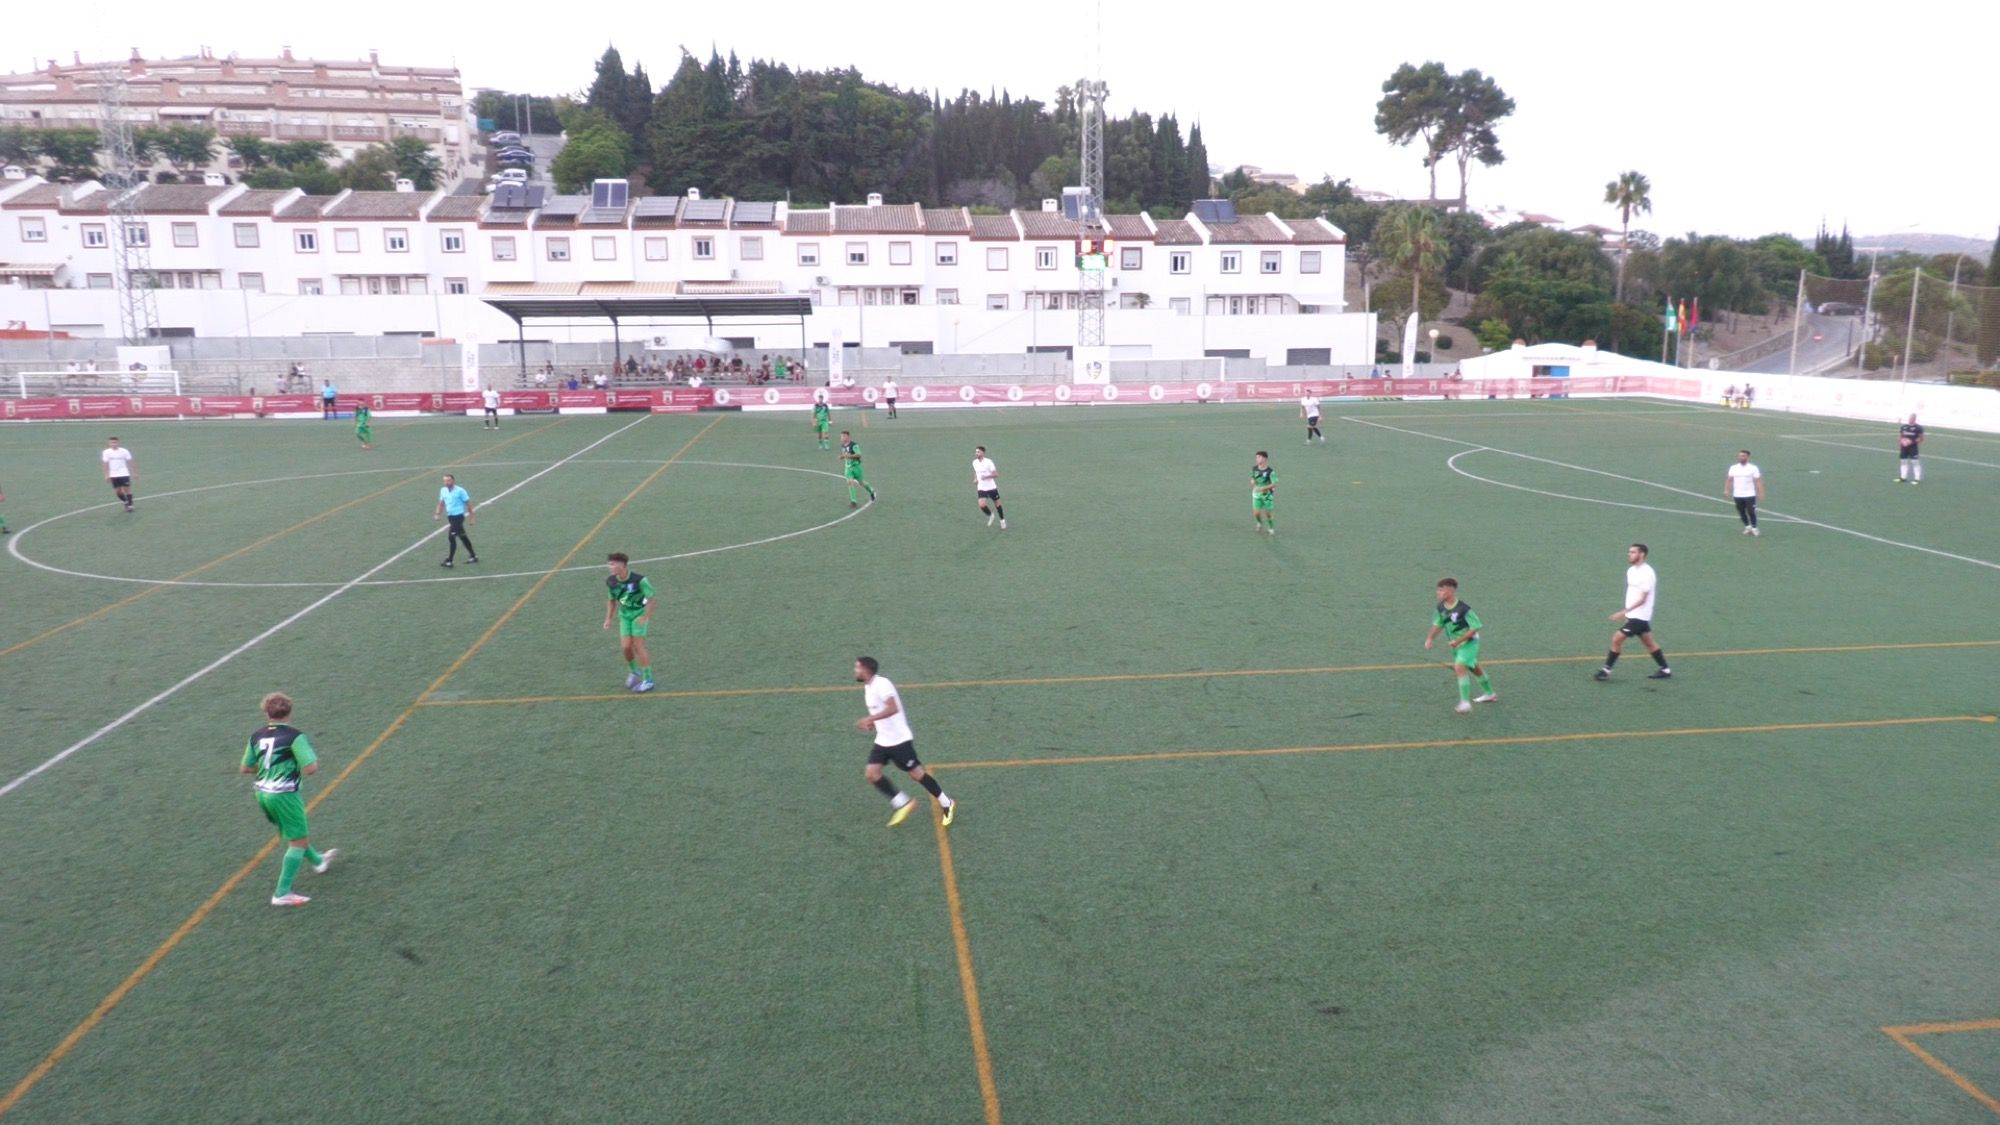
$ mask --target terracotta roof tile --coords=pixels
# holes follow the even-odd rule
[[[1200,245],[1201,239],[1191,222],[1181,219],[1156,219],[1157,230],[1156,241],[1163,245]]]
[[[848,234],[922,233],[924,229],[922,210],[917,204],[885,204],[881,206],[837,206],[833,233]]]
[[[1346,240],[1336,229],[1322,219],[1305,219],[1303,220],[1286,220],[1286,224],[1294,230],[1294,241],[1298,243],[1325,244],[1344,244]]]
[[[139,207],[143,212],[162,214],[206,214],[211,203],[218,197],[230,191],[229,187],[198,184],[147,185],[139,194]]]
[[[1082,224],[1068,219],[1059,212],[1017,210],[1015,214],[1018,218],[1025,237],[1032,239],[1064,238],[1073,240],[1080,236]]]
[[[1106,222],[1114,239],[1127,241],[1136,240],[1152,241],[1154,237],[1153,231],[1147,225],[1143,215],[1106,215]]]
[[[484,197],[477,195],[448,195],[439,201],[426,216],[429,221],[462,221],[476,219],[484,206]]]
[[[61,202],[63,185],[52,183],[43,183],[27,189],[7,201],[3,206],[7,209],[41,209],[55,207]]]
[[[61,212],[69,214],[108,214],[112,203],[119,193],[116,189],[105,188],[82,196],[69,203],[60,206]]]
[[[926,231],[933,234],[969,234],[972,228],[964,208],[923,208],[923,220]]]
[[[784,231],[789,234],[824,234],[830,231],[830,212],[826,210],[816,210],[806,211],[794,210],[787,213]]]
[[[1240,214],[1236,223],[1208,223],[1211,244],[1250,244],[1285,243],[1292,241],[1283,229],[1267,215]]]
[[[283,221],[313,221],[322,217],[322,211],[332,202],[334,197],[306,195],[299,198],[275,213],[274,218]]]
[[[223,205],[218,213],[222,215],[250,215],[269,216],[274,206],[289,193],[285,190],[269,189],[250,189]]]
[[[1018,241],[1021,237],[1012,217],[1008,215],[971,215],[972,235],[973,240],[997,240]]]
[[[324,217],[330,219],[353,220],[415,220],[421,216],[423,207],[433,197],[433,193],[382,191],[354,191],[324,211]]]

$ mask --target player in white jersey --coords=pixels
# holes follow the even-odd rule
[[[1737,462],[1729,467],[1726,473],[1724,492],[1734,503],[1743,527],[1742,534],[1755,537],[1761,535],[1758,524],[1757,506],[1764,498],[1764,487],[1759,467],[1752,462],[1750,450],[1739,450]]]
[[[1321,406],[1319,398],[1309,391],[1300,399],[1301,416],[1305,419],[1307,427],[1306,442],[1309,446],[1315,438],[1324,444],[1325,438],[1320,427]]]
[[[501,402],[501,395],[489,386],[482,391],[483,412],[482,428],[498,429],[500,425],[498,412]]]
[[[1594,677],[1598,681],[1609,680],[1626,638],[1637,636],[1658,666],[1649,678],[1662,680],[1671,678],[1672,673],[1665,653],[1652,636],[1651,623],[1657,611],[1657,576],[1648,561],[1649,550],[1644,543],[1633,543],[1628,548],[1625,607],[1608,618],[1623,625],[1612,635],[1606,661]]]
[[[892,813],[889,824],[893,828],[905,819],[915,804],[910,796],[883,777],[883,763],[893,762],[934,797],[941,808],[943,824],[950,826],[955,819],[956,802],[944,792],[934,777],[926,771],[916,756],[913,734],[897,688],[888,678],[880,675],[878,661],[868,656],[857,657],[854,667],[855,679],[864,685],[864,698],[869,714],[856,722],[857,729],[875,734],[864,772],[868,782],[890,800]]]
[[[975,457],[972,465],[979,511],[987,516],[987,525],[991,527],[997,517],[1000,529],[1005,530],[1007,525],[997,483],[998,472],[995,464],[989,457],[984,446],[977,446],[975,450]]]
[[[113,436],[108,439],[108,446],[100,454],[105,476],[128,513],[133,511],[132,483],[136,480],[135,459],[131,450],[121,446],[119,437]]]

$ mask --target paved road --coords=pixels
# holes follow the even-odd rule
[[[1851,351],[1861,332],[1862,318],[1858,316],[1831,316],[1808,314],[1798,340],[1798,372],[1810,371]],[[1792,357],[1788,348],[1741,368],[1750,373],[1772,374],[1787,374]]]

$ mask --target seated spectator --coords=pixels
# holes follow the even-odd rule
[[[537,389],[547,389],[549,374],[546,369],[538,369],[534,375],[534,384]]]
[[[609,384],[609,380],[606,374],[601,371],[594,376],[594,385],[596,390],[605,390]]]
[[[578,379],[573,375],[567,382],[566,389],[573,391],[580,390],[580,385]]]

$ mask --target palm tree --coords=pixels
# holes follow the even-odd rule
[[[1421,275],[1427,270],[1440,270],[1445,263],[1447,246],[1436,211],[1427,206],[1403,205],[1391,209],[1377,224],[1373,240],[1379,255],[1393,267],[1408,271],[1412,278],[1412,307],[1421,314]]]
[[[1650,183],[1645,175],[1637,171],[1626,171],[1606,185],[1605,202],[1619,208],[1621,213],[1621,240],[1615,300],[1622,304],[1626,259],[1628,251],[1630,219],[1634,213],[1650,213]]]

